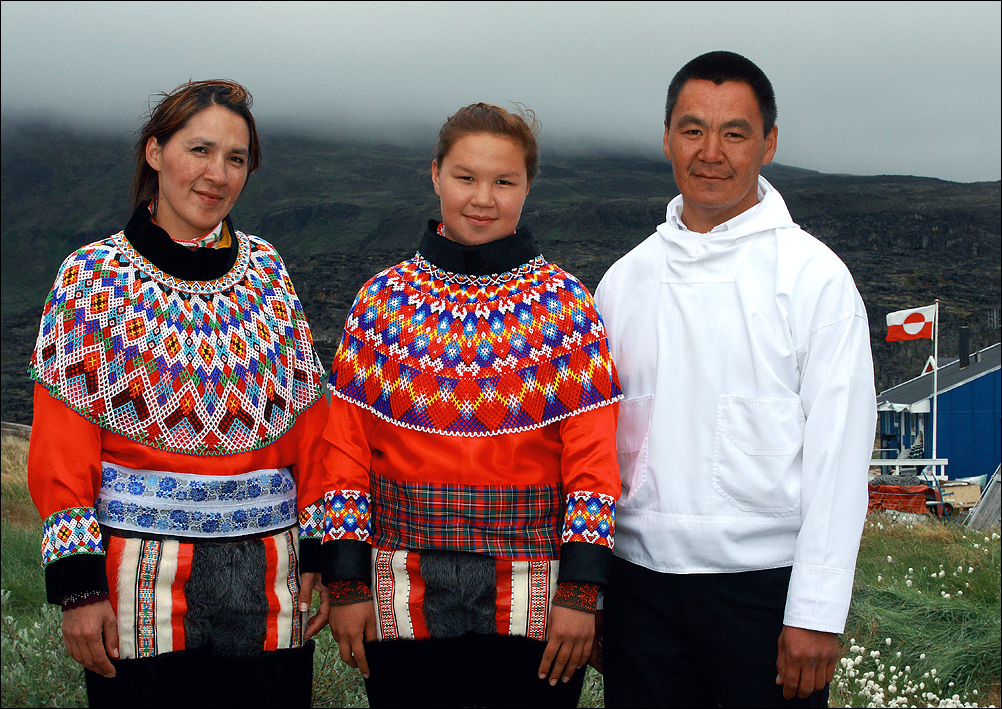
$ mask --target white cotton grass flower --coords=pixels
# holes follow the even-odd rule
[[[891,646],[892,642],[892,639],[888,637],[888,638],[885,639],[885,643],[887,646]]]

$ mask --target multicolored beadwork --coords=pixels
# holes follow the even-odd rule
[[[99,525],[94,507],[75,507],[59,511],[49,516],[43,523],[43,536],[41,550],[43,567],[62,558],[77,554],[105,554]]]
[[[344,539],[367,541],[371,533],[371,502],[369,494],[356,490],[340,490],[329,492],[325,496],[325,517],[323,542]]]
[[[136,251],[122,233],[79,249],[64,261],[45,306],[29,373],[55,397],[101,427],[160,450],[199,455],[224,455],[263,448],[291,429],[297,416],[320,397],[324,371],[312,347],[312,335],[284,264],[273,247],[261,238],[235,233],[239,248],[235,267],[216,281],[184,281],[166,274]]]
[[[614,549],[615,509],[615,500],[612,496],[586,491],[577,491],[568,494],[562,542],[585,542],[608,547]]]
[[[479,436],[533,429],[588,409],[606,405],[622,398],[619,383],[608,349],[604,326],[588,291],[576,278],[540,257],[503,275],[469,276],[439,270],[419,255],[375,276],[362,288],[349,315],[328,385],[334,393],[395,424],[441,434]]]
[[[325,504],[323,498],[314,503],[309,505],[299,512],[299,539],[315,539],[322,540],[324,534]]]

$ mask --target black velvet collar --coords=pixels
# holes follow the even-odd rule
[[[512,270],[530,261],[540,254],[528,227],[524,226],[508,237],[484,244],[473,246],[465,246],[444,238],[437,233],[438,221],[429,220],[427,229],[423,237],[418,250],[427,261],[439,268],[453,273],[477,276],[497,274]]]
[[[163,229],[152,221],[148,202],[144,202],[137,207],[125,228],[124,234],[133,247],[156,267],[173,277],[188,281],[211,281],[222,277],[234,267],[239,251],[239,243],[228,215],[224,220],[231,235],[231,246],[222,249],[200,248],[193,251],[173,241]]]

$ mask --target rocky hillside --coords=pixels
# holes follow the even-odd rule
[[[884,315],[889,311],[942,301],[940,356],[956,356],[958,326],[970,326],[972,351],[998,342],[1002,246],[999,182],[962,184],[915,177],[830,175],[773,164],[763,173],[783,194],[796,221],[827,244],[848,264],[866,304],[870,320],[878,391],[915,376],[931,351],[931,342],[885,343]],[[278,246],[291,271],[324,361],[331,361],[347,310],[361,284],[373,273],[412,255],[427,219],[437,215],[437,199],[430,185],[429,149],[425,152],[384,146],[346,144],[304,137],[263,135],[264,165],[251,179],[232,217],[239,228],[266,237]],[[31,423],[31,385],[23,375],[37,329],[41,305],[60,260],[74,248],[121,229],[127,217],[131,151],[128,141],[80,134],[43,124],[2,126],[2,212],[2,420]],[[547,154],[544,143],[542,167],[522,215],[537,237],[545,256],[578,276],[592,290],[609,265],[649,234],[664,217],[665,203],[677,193],[667,161],[620,155],[566,156]]]

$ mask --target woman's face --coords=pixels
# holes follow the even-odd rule
[[[244,117],[214,104],[194,114],[183,127],[163,145],[151,137],[146,146],[146,160],[158,174],[159,189],[156,222],[175,239],[188,240],[197,239],[210,231],[227,215],[238,198],[247,179],[250,132]]]
[[[512,139],[485,133],[473,133],[459,138],[439,164],[433,160],[432,177],[436,193],[440,196],[441,210],[446,238],[464,245],[477,245],[508,237],[516,229],[529,188],[523,148]]]

